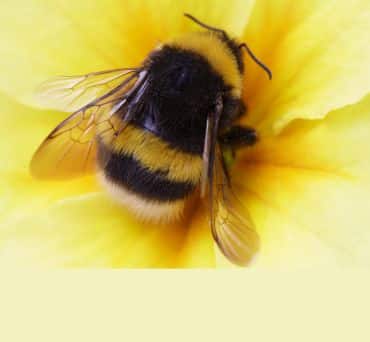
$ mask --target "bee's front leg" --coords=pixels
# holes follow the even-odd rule
[[[251,128],[237,125],[231,127],[226,131],[225,131],[219,136],[218,140],[221,146],[222,151],[224,168],[227,170],[229,168],[234,164],[235,158],[235,154],[236,150],[243,147],[250,146],[254,145],[258,140],[257,134],[255,130]],[[226,173],[229,179],[228,171]]]

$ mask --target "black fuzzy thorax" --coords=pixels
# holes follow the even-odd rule
[[[201,155],[203,150],[207,116],[213,111],[218,94],[227,92],[229,88],[224,82],[222,76],[215,72],[205,58],[193,52],[167,45],[161,49],[153,52],[143,64],[148,71],[148,76],[146,88],[140,102],[134,109],[135,111],[133,123],[138,126],[148,130],[161,138],[172,146],[182,151],[193,154]]]

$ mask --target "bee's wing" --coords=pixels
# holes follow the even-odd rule
[[[70,178],[94,170],[96,163],[96,151],[97,147],[96,134],[98,133],[100,137],[106,137],[112,141],[121,134],[130,117],[129,109],[131,101],[136,99],[136,94],[143,82],[146,72],[142,70],[138,70],[114,88],[104,95],[94,100],[75,112],[57,126],[47,137],[33,156],[30,167],[32,174],[38,178]],[[120,114],[124,113],[124,117],[117,118],[118,110]]]
[[[221,151],[217,151],[215,158],[213,170],[213,179],[212,184],[209,184],[209,204],[211,227],[213,236],[223,254],[231,261],[236,264],[242,266],[248,264],[259,249],[259,238],[252,220],[247,210],[238,199],[234,193],[223,163]]]
[[[118,86],[131,74],[137,72],[137,69],[132,68],[130,69],[117,69],[91,73],[85,75],[73,76],[61,76],[47,81],[40,85],[36,92],[36,97],[40,105],[46,108],[54,109],[67,112],[75,112],[92,101],[102,96]]]
[[[208,116],[203,153],[203,172],[201,180],[201,194],[203,198],[208,188],[208,200],[210,219],[210,223],[213,236],[223,254],[232,262],[239,265],[244,265],[248,264],[259,249],[259,238],[254,226],[253,222],[246,208],[245,209],[233,192],[227,170],[225,166],[221,149],[217,142],[219,121],[223,111],[223,104],[221,98],[218,98],[215,107],[215,111]]]

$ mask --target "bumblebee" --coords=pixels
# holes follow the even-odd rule
[[[245,43],[240,44],[223,30],[205,24],[188,14],[184,15],[204,29],[200,32],[189,33],[159,46],[148,55],[139,67],[104,71],[73,77],[59,77],[42,85],[40,91],[40,99],[50,107],[73,113],[50,133],[35,153],[30,166],[32,174],[39,178],[69,178],[79,176],[87,172],[96,172],[107,190],[116,198],[140,217],[154,221],[170,221],[178,219],[182,214],[189,198],[197,192],[208,202],[211,232],[220,249],[227,258],[238,265],[246,265],[259,248],[259,239],[251,219],[234,194],[225,157],[225,151],[233,151],[240,147],[253,145],[258,139],[254,129],[237,125],[237,120],[247,111],[241,97],[244,73],[243,50],[272,77],[270,70],[256,58]]]

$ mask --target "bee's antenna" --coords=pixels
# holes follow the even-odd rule
[[[208,30],[214,31],[220,33],[225,37],[228,38],[228,36],[226,32],[224,30],[210,26],[204,23],[197,19],[193,16],[187,13],[184,13],[184,16],[191,20],[200,26]]]
[[[272,77],[272,73],[270,69],[259,60],[257,58],[252,52],[249,47],[248,47],[246,43],[243,43],[239,45],[239,49],[244,48],[255,63],[259,65],[261,68],[265,70],[268,75],[268,76],[271,81]]]

